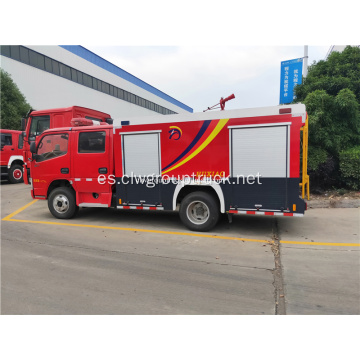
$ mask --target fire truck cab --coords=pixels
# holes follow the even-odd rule
[[[19,183],[23,181],[23,136],[21,131],[0,129],[1,141],[1,175],[6,175],[11,183]]]
[[[81,117],[91,121],[91,125],[103,123],[106,124],[112,124],[112,120],[109,114],[95,110],[77,106],[72,106],[65,108],[61,108],[32,111],[23,119],[22,128],[23,128],[24,144],[23,154],[25,161],[25,165],[24,180],[27,185],[30,181],[30,168],[27,164],[28,160],[30,157],[30,153],[29,149],[32,142],[47,129],[58,128],[66,126],[70,126],[72,119]]]
[[[96,207],[143,210],[176,210],[179,205],[179,217],[189,229],[197,231],[209,231],[217,222],[221,213],[282,216],[303,216],[305,211],[304,188],[309,185],[306,170],[307,148],[307,117],[304,104],[265,108],[221,111],[215,112],[159,116],[155,120],[148,117],[123,121],[121,126],[115,127],[107,125],[89,126],[85,119],[74,119],[72,124],[77,126],[46,130],[32,146],[31,172],[33,176],[32,198],[48,199],[49,210],[55,217],[63,219],[74,217],[79,207]],[[303,196],[300,197],[299,185],[303,186]]]

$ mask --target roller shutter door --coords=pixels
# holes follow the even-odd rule
[[[159,138],[159,133],[148,133],[144,134],[135,134],[123,135],[123,151],[124,171],[124,175],[131,176],[137,176],[160,175],[160,161]]]
[[[288,130],[288,126],[269,126],[265,127],[248,127],[232,129],[231,140],[232,147],[231,152],[231,160],[232,178],[241,175],[247,176],[250,175],[256,176],[259,172],[262,178],[286,178],[288,169],[288,153],[287,155]]]

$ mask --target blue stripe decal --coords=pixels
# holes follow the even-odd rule
[[[193,112],[193,109],[159,90],[147,83],[134,76],[113,64],[92,52],[85,48],[81,46],[75,45],[59,45],[63,48],[84,59],[122,78],[167,101],[191,113]]]
[[[186,148],[184,152],[180,155],[173,161],[168,165],[161,170],[163,171],[175,164],[177,162],[186,155],[187,155],[200,139],[205,132],[209,126],[211,122],[211,120],[205,120],[197,135],[196,136],[189,146]]]

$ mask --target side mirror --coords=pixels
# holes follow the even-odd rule
[[[22,131],[25,131],[26,118],[22,118],[21,121],[21,127]]]
[[[33,155],[36,151],[36,145],[34,141],[30,143],[30,150]]]

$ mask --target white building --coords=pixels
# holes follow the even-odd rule
[[[81,46],[1,46],[0,64],[2,69],[9,73],[31,106],[36,110],[67,107],[75,105],[89,108],[109,113],[114,119],[126,116],[133,116],[182,113],[192,113],[193,109],[111,63]]]

